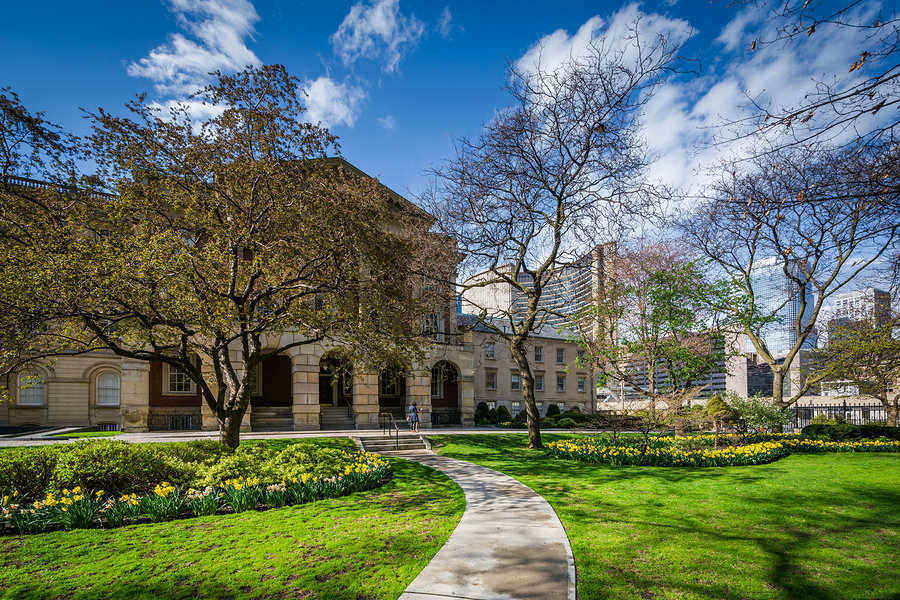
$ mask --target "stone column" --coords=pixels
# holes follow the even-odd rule
[[[475,370],[474,351],[471,345],[466,349],[459,353],[460,381],[461,388],[460,393],[460,403],[461,421],[463,426],[470,427],[474,426],[475,396]]]
[[[120,396],[120,408],[122,416],[122,430],[126,432],[148,432],[149,406],[149,363],[145,361],[136,361],[124,360],[121,365],[122,374]]]
[[[419,413],[420,428],[432,428],[431,415],[431,374],[430,369],[425,369],[418,365],[408,372],[406,379],[407,392],[406,403],[406,407],[414,400],[417,405]]]
[[[378,417],[379,410],[378,395],[379,374],[374,372],[366,371],[360,367],[354,366],[353,379],[353,410],[357,429],[375,429],[379,426]]]
[[[292,407],[295,430],[316,430],[320,428],[320,410],[318,386],[319,380],[319,355],[306,353],[291,354],[292,368]]]

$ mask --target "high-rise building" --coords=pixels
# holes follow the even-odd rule
[[[811,283],[801,290],[794,280],[786,275],[784,262],[775,256],[755,262],[751,267],[750,276],[759,317],[776,317],[761,328],[759,333],[770,353],[775,357],[784,356],[797,341],[796,323],[799,316],[803,326],[808,325],[815,299]],[[790,263],[787,268],[796,276],[802,274],[800,263]],[[811,334],[803,343],[803,348],[813,348],[815,344],[815,337]],[[748,338],[746,345],[746,352],[756,353],[756,349]],[[805,297],[805,311],[802,305],[802,301]]]
[[[541,325],[556,328],[571,327],[574,319],[598,297],[605,277],[606,269],[615,252],[615,244],[606,244],[597,246],[577,260],[559,269],[545,285],[539,303]],[[502,316],[526,311],[527,296],[510,282],[496,281],[496,275],[488,271],[473,276],[466,281],[467,288],[463,293],[461,308],[463,312],[478,314],[484,309],[489,316]],[[520,273],[515,281],[527,288],[534,284],[529,274]],[[497,268],[497,272],[511,273],[511,265],[504,265]],[[490,281],[482,286],[472,287],[474,283]]]
[[[834,311],[833,318],[855,320],[874,318],[880,321],[888,318],[891,311],[891,298],[888,292],[872,287],[836,294],[834,298]]]

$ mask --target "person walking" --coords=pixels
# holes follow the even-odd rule
[[[414,400],[408,408],[408,414],[407,419],[409,423],[412,432],[418,433],[419,429],[419,414],[416,402]]]

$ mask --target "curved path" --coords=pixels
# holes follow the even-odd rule
[[[465,493],[467,506],[459,524],[445,544],[401,596],[399,600],[437,600],[442,599],[489,600],[536,599],[547,600],[575,600],[575,572],[574,559],[564,528],[549,503],[531,489],[508,476],[493,470],[466,462],[423,452],[402,456],[442,471],[457,483]]]

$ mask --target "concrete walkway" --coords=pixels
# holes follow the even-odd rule
[[[295,439],[329,437],[362,437],[383,435],[382,430],[357,430],[316,430],[285,432],[243,432],[240,440],[263,439]],[[123,433],[107,439],[112,439],[135,443],[150,442],[174,442],[204,439],[218,439],[218,431],[159,431],[161,432]],[[51,435],[79,429],[74,427],[68,427],[35,433],[0,436],[0,447],[9,446],[41,445],[77,442],[85,438],[53,438]],[[461,428],[439,428],[419,431],[422,436],[439,435],[503,434],[524,433],[525,429],[515,429],[476,427]],[[583,431],[567,430],[541,429],[545,432],[578,433]],[[408,430],[401,429],[401,433],[408,433]]]
[[[447,542],[405,591],[399,600],[438,600],[443,599],[486,600],[575,600],[575,572],[574,559],[564,528],[549,503],[531,489],[508,476],[488,468],[428,453],[403,456],[442,471],[457,483],[464,491],[467,505],[461,521]]]

